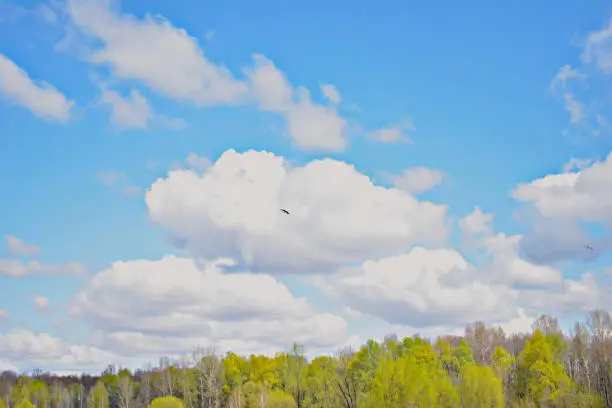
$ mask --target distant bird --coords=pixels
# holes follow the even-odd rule
[[[285,209],[281,209],[279,210],[288,215],[290,214],[288,210]]]
[[[589,250],[592,251],[594,251],[594,248],[591,246],[587,244],[584,244],[584,247]]]

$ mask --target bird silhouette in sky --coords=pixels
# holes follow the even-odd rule
[[[592,251],[594,251],[594,248],[588,244],[584,244],[584,247],[589,250]]]
[[[288,210],[284,209],[280,209],[280,211],[288,215],[290,214]]]

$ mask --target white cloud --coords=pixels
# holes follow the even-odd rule
[[[226,273],[221,269],[234,264],[229,260],[199,262],[189,259],[168,256],[158,261],[139,260],[113,263],[109,268],[95,275],[84,290],[76,296],[71,307],[72,314],[80,317],[95,330],[99,330],[97,341],[106,348],[123,353],[153,354],[186,352],[197,346],[213,345],[239,352],[286,348],[296,341],[311,347],[333,346],[347,339],[346,323],[342,318],[316,309],[304,298],[295,298],[281,282],[268,275],[237,272]]]
[[[10,371],[15,373],[19,372],[19,367],[5,360],[1,359],[0,360],[0,372]],[[2,18],[0,16],[0,22]]]
[[[530,313],[523,309],[519,308],[517,312],[518,315],[508,321],[500,323],[495,325],[501,327],[504,333],[530,333],[532,330],[532,325],[535,319],[541,315],[536,312],[534,313]]]
[[[430,325],[426,327],[415,327],[399,324],[391,324],[379,317],[362,315],[359,326],[364,328],[357,331],[357,340],[353,340],[353,344],[359,347],[369,339],[373,339],[379,342],[383,341],[387,335],[396,335],[399,339],[418,335],[424,338],[434,339],[440,336],[463,336],[465,333],[465,325],[454,324],[443,326]],[[503,329],[505,334],[516,333],[528,333],[532,331],[531,326],[533,322],[539,315],[527,311],[519,308],[516,317],[509,320],[501,322],[488,322],[491,327],[499,327]],[[477,314],[474,314],[474,318],[477,318]]]
[[[88,58],[91,63],[109,66],[116,77],[120,79],[140,81],[155,91],[171,98],[193,102],[201,106],[242,104],[252,102],[257,103],[261,109],[272,111],[284,117],[287,122],[286,132],[302,149],[343,150],[346,146],[347,122],[332,108],[312,102],[307,89],[301,88],[294,89],[272,62],[260,55],[254,55],[255,66],[244,69],[249,80],[241,81],[233,77],[229,70],[208,60],[195,39],[160,16],[154,17],[147,15],[142,20],[130,15],[113,13],[107,1],[93,0],[68,0],[68,11],[74,23],[79,29],[100,41],[102,45],[91,52]],[[131,122],[142,126],[148,110],[141,101],[138,106],[122,106],[126,112],[129,107]],[[113,100],[119,99],[115,94]]]
[[[40,247],[36,245],[32,244],[28,244],[19,238],[8,234],[5,238],[5,242],[7,247],[12,254],[18,256],[31,256],[38,255],[41,251]]]
[[[460,220],[459,225],[464,234],[471,235],[479,246],[490,258],[488,274],[490,279],[521,288],[527,287],[531,288],[563,284],[563,277],[560,271],[553,268],[531,264],[520,257],[519,252],[519,245],[523,237],[519,235],[508,236],[504,233],[494,233],[492,225],[493,219],[492,214],[483,214],[480,208],[476,207],[474,212]]]
[[[553,92],[560,91],[566,110],[569,114],[571,123],[579,132],[593,136],[597,136],[612,129],[605,117],[609,108],[608,99],[605,94],[606,86],[599,83],[608,75],[612,74],[612,19],[609,19],[606,26],[599,31],[591,32],[584,43],[583,51],[580,56],[583,63],[581,67],[575,68],[570,65],[565,65],[560,68],[550,84],[550,88]],[[586,85],[587,71],[593,83]],[[571,85],[582,83],[580,88]]]
[[[45,21],[49,23],[54,23],[58,21],[58,17],[54,10],[47,6],[43,4],[42,4],[38,6],[37,10],[36,10]]]
[[[477,206],[472,213],[460,219],[459,224],[460,228],[464,234],[472,235],[476,235],[488,233],[491,231],[491,224],[493,220],[493,215],[490,213],[483,213],[480,207]]]
[[[9,315],[5,310],[0,308],[0,320],[7,319],[8,319]]]
[[[152,159],[148,159],[145,165],[146,169],[150,171],[155,171],[159,168],[159,164],[157,160]]]
[[[585,63],[592,63],[605,74],[612,74],[612,19],[609,19],[607,25],[602,29],[598,31],[590,33],[587,39],[581,58]]]
[[[0,276],[21,277],[29,275],[64,275],[81,276],[87,271],[80,265],[74,262],[66,263],[44,263],[34,260],[30,260],[25,262],[17,260],[0,259]]]
[[[569,80],[582,80],[586,79],[587,75],[582,73],[575,68],[568,64],[561,67],[551,82],[550,86],[551,90],[555,91],[559,85],[560,85],[563,90],[567,89]]]
[[[429,330],[434,327],[459,328],[476,320],[482,320],[509,328],[524,327],[526,321],[541,313],[561,314],[584,311],[604,305],[610,300],[609,294],[599,284],[592,274],[585,273],[578,279],[564,279],[560,271],[550,267],[535,265],[521,258],[517,247],[522,236],[508,236],[503,233],[494,233],[491,225],[492,217],[477,210],[463,219],[461,224],[466,234],[473,233],[479,248],[484,251],[485,258],[477,264],[469,264],[458,251],[447,249],[434,250],[416,247],[406,253],[367,261],[354,267],[342,268],[339,273],[324,277],[314,277],[313,282],[322,288],[327,295],[352,309],[367,315],[377,316],[393,325]]]
[[[328,84],[324,84],[320,86],[320,87],[324,97],[334,104],[339,104],[341,100],[341,96],[338,90],[334,85]]]
[[[512,195],[515,199],[532,205],[541,216],[548,218],[557,218],[578,221],[592,221],[601,222],[612,228],[612,196],[608,187],[612,184],[612,152],[603,161],[597,162],[577,172],[567,172],[545,176],[529,183],[521,184],[513,190]]]
[[[416,247],[408,253],[374,261],[368,261],[358,267],[345,269],[326,280],[322,287],[327,295],[341,301],[356,310],[381,317],[392,324],[401,324],[418,328],[448,325],[463,325],[475,319],[507,320],[513,317],[513,304],[516,296],[508,287],[491,285],[475,280],[464,280],[453,285],[445,283],[445,275],[467,271],[469,265],[458,252],[450,250],[430,250]]]
[[[399,122],[377,130],[373,131],[369,134],[369,138],[386,143],[392,143],[399,142],[412,143],[408,135],[408,134],[417,130],[410,118],[405,118]]]
[[[607,229],[612,228],[612,196],[608,187],[612,182],[612,153],[603,161],[584,163],[579,171],[567,171],[557,174],[552,174],[518,186],[512,192],[512,196],[526,205],[522,211],[530,225],[530,230],[521,244],[524,250],[535,262],[548,263],[571,258],[593,259],[612,247],[612,239],[608,237],[589,237],[588,231],[580,225],[585,222],[597,223]],[[583,246],[588,242],[594,247],[596,251],[588,251]],[[570,161],[568,169],[575,164]]]
[[[0,362],[0,366],[5,366],[21,370],[29,370],[33,368],[43,368],[51,370],[72,370],[77,372],[88,371],[98,371],[110,362],[120,363],[126,359],[119,356],[96,348],[80,345],[71,345],[46,333],[33,333],[24,329],[14,329],[5,333],[0,333],[0,348],[5,356],[6,360]]]
[[[522,257],[518,248],[526,238],[521,235],[509,236],[503,233],[494,234],[490,224],[486,232],[477,238],[482,248],[490,257],[490,263],[478,267],[493,280],[507,284],[518,290],[518,304],[520,308],[541,312],[544,311],[552,314],[585,311],[602,306],[611,300],[607,287],[600,286],[591,272],[585,272],[576,279],[565,278],[558,269],[548,266],[534,264]]]
[[[343,316],[348,318],[355,317],[360,317],[364,315],[363,313],[350,307],[350,306],[343,305],[340,314]]]
[[[170,170],[188,169],[198,173],[201,173],[208,169],[212,163],[207,157],[201,156],[191,151],[187,156],[184,161],[176,161],[171,164]]]
[[[101,42],[101,46],[93,51],[89,57],[90,62],[109,66],[117,78],[140,81],[154,90],[172,98],[192,101],[198,105],[231,104],[239,102],[246,97],[249,88],[243,83],[236,80],[226,68],[214,64],[206,58],[196,39],[188,35],[185,30],[176,28],[167,20],[160,16],[146,15],[142,21],[128,14],[121,15],[115,14],[109,7],[109,1],[91,0],[67,0],[67,10],[75,25]]]
[[[102,101],[111,107],[111,122],[123,128],[146,129],[151,122],[157,123],[161,125],[172,129],[179,130],[188,126],[184,120],[177,118],[169,118],[154,112],[147,99],[138,90],[131,90],[130,96],[124,97],[115,91],[109,90],[102,86]]]
[[[36,295],[34,298],[34,303],[37,310],[41,312],[45,312],[49,310],[51,306],[51,303],[49,299],[45,297],[40,295]]]
[[[185,129],[189,126],[187,122],[182,118],[170,117],[163,115],[159,114],[155,114],[153,118],[154,122],[158,124],[163,127],[173,130],[181,130]]]
[[[599,128],[596,130],[596,134],[598,134],[604,131],[608,132],[612,131],[612,124],[605,116],[601,114],[597,114],[595,118],[597,124]]]
[[[567,111],[570,115],[570,123],[575,124],[579,123],[585,120],[588,116],[586,108],[582,103],[578,101],[572,93],[567,92],[563,95],[565,103],[565,107]]]
[[[446,176],[441,171],[424,167],[414,167],[408,168],[401,174],[392,177],[393,184],[398,188],[409,192],[412,194],[418,194],[432,189],[441,184]]]
[[[129,197],[133,197],[141,195],[141,190],[139,186],[134,185],[129,182],[125,173],[116,171],[106,171],[104,172],[98,173],[97,177],[100,182],[105,186],[110,189],[117,189],[124,195]]]
[[[207,169],[211,164],[210,160],[206,157],[200,156],[192,152],[188,154],[188,155],[185,161],[191,168],[199,171],[203,171]]]
[[[418,335],[423,338],[434,339],[439,336],[454,335],[463,335],[465,327],[456,325],[446,326],[440,326],[432,325],[425,327],[413,327],[401,324],[392,324],[376,316],[361,314],[361,316],[354,319],[360,323],[355,328],[356,336],[353,337],[351,345],[356,349],[360,348],[366,341],[371,339],[380,342],[384,341],[386,337],[395,335],[399,339]]]
[[[137,91],[132,89],[130,97],[124,98],[115,91],[102,90],[102,100],[111,106],[112,110],[111,122],[127,127],[131,127],[145,129],[149,121],[153,117],[153,112],[146,98]]]
[[[15,104],[27,108],[36,116],[61,122],[67,122],[70,117],[70,111],[74,105],[74,101],[67,100],[64,94],[59,91],[51,85],[45,82],[34,82],[25,71],[21,68],[12,60],[6,56],[0,53],[0,94]]]
[[[581,170],[590,167],[594,162],[594,160],[590,159],[571,158],[562,168],[564,173],[567,173],[572,172],[575,170]]]
[[[308,90],[302,87],[294,89],[285,76],[270,60],[261,55],[254,55],[255,66],[244,70],[249,79],[251,91],[254,97],[258,102],[260,109],[274,112],[282,115],[287,121],[286,132],[300,148],[308,150],[317,149],[323,149],[331,151],[340,151],[345,149],[347,145],[346,134],[348,129],[346,120],[339,116],[335,109],[311,102]]]
[[[263,271],[316,273],[333,270],[347,262],[356,262],[373,257],[391,255],[405,250],[415,244],[438,245],[444,242],[448,233],[446,215],[447,207],[417,200],[413,195],[398,189],[375,186],[368,177],[360,173],[352,165],[329,159],[315,160],[302,167],[290,167],[284,159],[271,153],[251,151],[241,154],[229,149],[202,175],[186,170],[173,171],[164,179],[157,180],[147,192],[146,198],[149,214],[153,222],[171,232],[177,242],[195,254],[206,257],[228,256]],[[290,209],[291,216],[282,215],[280,208]]]

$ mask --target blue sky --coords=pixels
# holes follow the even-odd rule
[[[476,1],[440,5],[429,2],[388,2],[377,4],[317,1],[302,5],[265,1],[256,4],[235,1],[210,4],[188,0],[171,7],[165,2],[74,0],[45,2],[1,0],[0,5],[0,54],[27,73],[37,87],[43,80],[73,103],[65,118],[43,117],[6,69],[0,71],[0,184],[2,189],[0,233],[42,248],[36,259],[45,264],[79,263],[89,272],[77,278],[60,272],[16,277],[0,269],[0,307],[8,316],[0,325],[5,337],[16,329],[49,334],[69,344],[90,344],[105,352],[122,354],[90,333],[112,329],[92,327],[91,320],[72,317],[68,309],[77,291],[92,290],[92,278],[116,261],[157,260],[167,254],[196,259],[204,253],[197,248],[209,241],[180,230],[169,215],[172,196],[160,206],[165,210],[154,227],[145,193],[157,179],[168,180],[169,170],[189,167],[186,158],[191,152],[214,163],[227,149],[267,151],[301,165],[326,156],[350,164],[380,185],[393,189],[393,177],[408,168],[425,167],[447,175],[438,187],[416,195],[419,200],[448,205],[448,222],[467,216],[477,206],[494,216],[495,233],[534,235],[535,251],[521,246],[519,255],[527,262],[558,270],[568,278],[579,279],[586,270],[600,275],[610,260],[603,243],[596,255],[572,254],[543,262],[520,254],[537,252],[550,244],[550,223],[570,227],[593,220],[586,232],[609,233],[610,216],[591,217],[594,207],[571,206],[572,196],[601,203],[607,166],[587,184],[594,192],[564,192],[565,209],[546,213],[535,205],[529,222],[519,222],[514,214],[521,206],[510,195],[517,186],[561,171],[572,158],[604,162],[612,147],[609,129],[600,118],[611,118],[610,99],[612,83],[604,61],[610,61],[611,35],[604,30],[612,12],[610,2],[594,1],[587,7],[570,1],[504,4]],[[263,54],[292,85],[309,89],[311,101],[345,120],[346,148],[331,150],[323,146],[305,149],[286,131],[284,114],[256,106],[266,98],[260,95],[246,102],[212,103],[204,107],[189,99],[172,97],[172,86],[184,73],[162,67],[174,57],[152,50],[144,64],[128,62],[133,45],[146,40],[147,31],[120,30],[118,25],[101,29],[92,8],[101,7],[119,21],[148,22],[168,30],[183,29],[195,40],[209,62],[227,67],[237,81],[248,82],[244,69],[253,66],[253,54]],[[336,312],[346,306],[358,310],[354,293],[344,305],[336,285],[330,294],[285,271],[270,273],[285,283],[296,297],[307,296],[314,307]],[[110,103],[102,98],[106,90],[124,99],[133,89],[141,94],[157,117],[132,128],[113,122]],[[571,95],[586,113],[573,123],[563,101],[570,89],[550,86],[564,65],[570,65],[585,78],[573,76]],[[351,334],[364,337],[381,335],[378,330],[398,329],[381,307],[375,322],[346,316]],[[442,243],[429,244],[429,248],[456,248],[468,261],[479,258],[468,248],[457,224]],[[382,129],[397,129],[411,142],[377,140],[372,135]],[[0,356],[0,362],[12,367],[35,363],[25,350],[21,356]],[[92,56],[110,42],[127,54],[109,52],[106,62],[96,63]],[[341,103],[326,101],[319,88],[332,83],[341,95]],[[350,265],[394,255],[381,250],[349,261]],[[218,256],[245,252],[244,240],[236,238],[235,247],[220,249]],[[37,310],[33,297],[39,295],[50,299],[51,311]],[[0,260],[25,260],[7,247],[0,249]],[[186,243],[183,249],[173,247],[168,231]],[[253,269],[270,267],[270,262],[259,265],[246,259],[237,259]],[[571,299],[551,312],[569,313]],[[334,272],[322,279],[343,285]],[[138,71],[143,64],[157,65],[161,69]],[[146,20],[146,14],[163,16],[166,20]],[[593,48],[590,62],[584,55],[590,43]],[[440,318],[439,326],[452,327],[452,322]],[[314,119],[301,122],[301,127],[315,126]],[[123,194],[121,189],[131,186],[131,194]],[[474,309],[473,319],[484,317]]]

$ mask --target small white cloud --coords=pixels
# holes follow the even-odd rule
[[[215,31],[213,30],[208,30],[205,35],[205,39],[207,42],[211,42],[213,39],[215,35]]]
[[[597,114],[596,117],[596,121],[598,128],[594,131],[598,133],[599,135],[602,131],[605,132],[612,132],[612,124],[605,116],[601,114]]]
[[[57,22],[58,18],[58,17],[54,10],[47,6],[43,4],[41,4],[37,9],[37,11],[44,20],[49,23],[53,23]]]
[[[14,260],[0,259],[0,276],[4,275],[12,277],[23,277],[29,275],[68,275],[79,276],[83,275],[86,271],[83,266],[76,263],[42,263],[38,261],[32,260],[25,262]]]
[[[146,129],[151,122],[157,123],[170,129],[179,130],[186,128],[186,123],[183,119],[177,118],[171,118],[155,113],[146,97],[145,97],[137,90],[131,90],[130,95],[126,97],[121,96],[118,92],[106,89],[104,85],[101,88],[102,94],[101,101],[111,106],[111,122],[123,128]]]
[[[125,173],[121,172],[109,171],[98,174],[98,180],[104,185],[109,188],[115,186],[118,182],[123,181],[126,177]]]
[[[332,103],[336,105],[340,103],[341,99],[341,98],[340,94],[338,90],[334,85],[329,84],[325,84],[320,86],[321,87],[321,91],[326,99],[327,99]]]
[[[45,312],[49,311],[51,304],[50,300],[44,296],[38,295],[34,297],[34,303],[37,310],[41,312]]]
[[[124,357],[95,348],[83,345],[71,345],[46,333],[34,333],[25,329],[17,328],[5,333],[0,333],[0,349],[7,358],[6,360],[0,360],[0,370],[10,368],[18,372],[31,369],[33,367],[39,367],[51,371],[72,371],[76,372],[91,371],[99,371],[110,362],[124,365],[128,360]]]
[[[564,95],[565,107],[570,115],[570,121],[572,124],[576,124],[586,119],[588,115],[587,116],[586,107],[582,103],[578,101],[572,93],[566,92]]]
[[[108,1],[86,0],[67,0],[66,10],[77,28],[87,35],[97,39],[99,46],[89,52],[88,59],[91,63],[109,66],[115,77],[127,80],[137,80],[158,92],[172,98],[193,102],[201,106],[221,104],[234,104],[243,101],[248,93],[247,85],[235,79],[227,68],[215,64],[206,58],[197,41],[184,30],[176,28],[167,20],[158,16],[146,15],[142,20],[130,15],[115,14]]]
[[[587,39],[581,58],[586,63],[592,63],[601,71],[606,74],[612,74],[612,19],[609,19],[607,25],[602,29],[598,31],[590,33]]]
[[[137,196],[141,193],[141,188],[138,186],[130,184],[125,173],[116,171],[107,171],[105,172],[98,173],[97,177],[100,182],[106,187],[110,189],[115,189],[121,192],[123,195],[132,197]]]
[[[129,197],[135,197],[140,195],[141,193],[141,188],[138,186],[130,185],[126,185],[128,186],[123,186],[121,189],[122,194]]]
[[[203,171],[207,169],[211,164],[210,160],[206,157],[200,156],[193,152],[189,153],[185,161],[192,168],[199,171]]]
[[[564,172],[573,172],[577,170],[579,171],[586,168],[590,167],[594,162],[592,159],[587,159],[571,158],[562,168]]]
[[[459,226],[462,232],[469,235],[488,234],[491,230],[491,225],[493,221],[493,214],[489,213],[483,213],[480,207],[477,206],[472,213],[467,216],[463,217],[459,222]]]
[[[399,175],[392,176],[392,183],[398,188],[409,192],[412,194],[418,194],[432,189],[441,184],[446,176],[441,171],[424,167],[413,167],[405,170]]]
[[[9,314],[4,309],[0,308],[0,320],[4,320],[9,318]]]
[[[150,171],[154,171],[158,169],[159,167],[159,163],[156,161],[158,160],[150,159],[146,161],[145,167]]]
[[[116,92],[104,89],[102,92],[102,101],[110,105],[112,110],[112,114],[111,119],[112,123],[127,127],[142,129],[146,128],[149,121],[153,117],[153,112],[146,98],[136,90],[132,90],[129,97],[124,98]]]
[[[361,317],[365,314],[349,306],[344,305],[341,310],[341,315],[345,317],[350,318]],[[320,284],[320,281],[314,281],[318,284]]]
[[[7,235],[5,238],[5,242],[7,247],[12,254],[18,256],[32,256],[37,255],[41,252],[41,248],[39,246],[32,244],[27,244],[22,240],[15,236]]]
[[[551,82],[550,86],[551,90],[555,91],[560,84],[562,90],[567,89],[568,81],[575,79],[580,80],[586,79],[587,75],[580,72],[576,69],[571,67],[571,65],[563,65],[559,70],[556,75]]]
[[[417,130],[410,118],[405,118],[397,123],[384,128],[383,128],[370,132],[369,138],[385,143],[394,143],[399,142],[412,143],[408,135],[408,134]]]
[[[36,116],[61,122],[68,122],[71,110],[74,105],[74,101],[69,100],[59,91],[51,85],[45,82],[41,82],[35,83],[24,70],[19,67],[15,62],[4,55],[0,53],[0,94],[17,105],[27,108]]]
[[[182,130],[187,128],[188,124],[185,120],[181,118],[169,117],[162,115],[156,114],[154,118],[155,123],[157,123],[161,126],[168,129],[173,130]]]
[[[304,87],[293,88],[282,71],[277,68],[272,61],[261,55],[254,55],[255,66],[245,70],[249,82],[252,95],[259,105],[260,109],[275,112],[283,116],[287,122],[286,132],[300,148],[307,150],[321,149],[331,151],[343,151],[348,144],[346,137],[348,129],[347,121],[338,115],[337,111],[333,108],[318,104],[311,101],[309,91]]]

